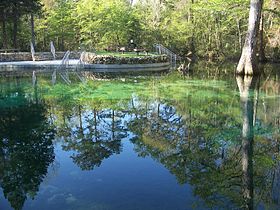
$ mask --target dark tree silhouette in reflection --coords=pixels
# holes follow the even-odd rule
[[[188,183],[192,185],[194,194],[204,200],[208,208],[229,209],[250,209],[254,208],[254,191],[256,201],[272,206],[268,195],[271,191],[272,181],[273,180],[271,175],[275,169],[275,163],[268,165],[263,161],[277,162],[275,154],[278,142],[267,139],[266,135],[271,132],[268,125],[262,124],[260,119],[256,119],[257,107],[257,93],[258,81],[251,78],[241,78],[241,84],[237,77],[240,93],[236,100],[235,106],[240,107],[238,103],[240,100],[242,114],[235,116],[227,111],[228,106],[222,107],[223,101],[219,100],[214,108],[221,112],[207,112],[208,118],[211,119],[219,118],[214,121],[206,121],[205,116],[201,115],[201,105],[198,105],[197,101],[204,103],[204,100],[192,98],[192,122],[186,117],[178,115],[176,109],[162,104],[158,110],[147,109],[145,106],[135,108],[135,113],[132,119],[129,123],[129,129],[137,135],[132,141],[135,146],[135,151],[142,157],[149,156],[163,164],[171,173],[175,175],[179,183],[183,184]],[[253,153],[254,126],[254,122],[258,124],[256,134],[258,140],[263,139],[255,145],[255,152]],[[224,125],[217,123],[219,120],[231,118],[230,128],[228,128]],[[180,100],[175,103],[180,105]],[[209,106],[209,104],[203,104],[203,106]],[[253,154],[255,159],[255,164],[253,161]],[[194,120],[199,123],[194,124]],[[208,129],[208,134],[204,131]]]
[[[208,202],[209,206],[223,206],[226,200],[226,196],[215,195],[217,188],[221,189],[226,183],[220,183],[220,180],[229,175],[235,180],[235,176],[241,175],[235,169],[226,171],[228,173],[221,173],[220,165],[219,167],[216,162],[221,156],[220,152],[216,154],[214,142],[205,142],[200,136],[188,143],[188,132],[186,122],[181,118],[183,117],[176,114],[176,109],[167,105],[161,104],[157,110],[148,110],[148,112],[141,112],[144,114],[138,114],[130,124],[130,128],[137,135],[132,141],[135,145],[135,150],[141,157],[149,156],[163,164],[171,173],[175,175],[180,184],[189,183],[194,186],[194,193]],[[222,193],[231,193],[230,190]],[[150,116],[146,117],[146,113]],[[219,200],[217,197],[214,196],[219,196]],[[139,107],[137,110],[140,111]]]
[[[64,146],[65,151],[66,150],[73,150],[77,152],[77,154],[74,154],[70,157],[73,159],[74,163],[78,165],[82,170],[91,170],[95,168],[100,166],[103,160],[108,158],[112,155],[115,154],[119,154],[121,151],[121,143],[119,140],[111,141],[95,141],[95,142],[88,140],[82,140],[77,142],[71,141],[71,144],[68,140],[67,145],[68,146]]]
[[[114,154],[119,154],[121,151],[121,140],[127,136],[127,130],[123,127],[123,123],[122,121],[125,114],[121,112],[119,112],[112,110],[103,110],[99,111],[95,108],[93,111],[85,110],[80,105],[77,109],[77,113],[72,116],[71,122],[78,118],[79,120],[78,125],[71,128],[66,125],[65,129],[70,131],[68,136],[64,136],[65,140],[63,147],[64,150],[69,151],[75,151],[71,156],[75,164],[76,164],[83,170],[91,170],[95,168],[100,166],[103,160],[108,158]]]
[[[38,101],[28,97],[18,86],[15,92],[8,89],[2,90],[0,98],[4,98],[6,101],[10,101],[9,107],[0,106],[0,159],[1,161],[0,184],[3,190],[5,196],[15,210],[21,210],[27,197],[34,198],[38,190],[40,185],[47,173],[48,167],[54,160],[54,150],[52,142],[54,135],[54,130],[49,124],[46,117],[46,109],[44,105],[32,101]]]

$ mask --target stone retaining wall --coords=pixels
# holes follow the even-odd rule
[[[107,55],[96,55],[95,53],[91,53],[87,52],[82,54],[82,61],[88,64],[145,64],[162,63],[166,63],[170,61],[166,55],[152,55],[148,56],[128,57],[115,56]]]
[[[0,53],[0,62],[4,62],[21,61],[30,61],[32,60],[32,56],[31,53],[27,52],[19,52],[15,53]],[[53,54],[52,56],[51,52],[37,52],[39,53],[35,53],[35,59],[36,61],[40,61],[53,60]],[[80,52],[71,52],[69,59],[79,59],[80,57]],[[66,52],[56,52],[56,59],[61,60],[63,57],[65,53]]]

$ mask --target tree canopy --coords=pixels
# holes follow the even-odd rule
[[[112,48],[127,46],[132,38],[138,46],[152,49],[154,43],[161,43],[183,56],[191,52],[211,60],[225,58],[238,58],[241,53],[247,31],[249,8],[249,0],[194,0],[190,1],[184,0],[140,0],[136,1],[120,0],[109,0],[105,1],[95,0],[35,0],[9,1],[5,0],[0,2],[1,18],[0,16],[2,34],[0,43],[3,48],[12,47],[18,45],[23,50],[29,49],[30,31],[30,19],[29,14],[35,14],[35,32],[38,51],[48,50],[50,41],[54,41],[57,50],[72,50],[87,49],[85,50]],[[269,58],[275,60],[279,59],[280,55],[279,49],[280,45],[279,29],[280,21],[280,9],[278,0],[269,0],[264,2],[263,9],[263,32],[262,41],[264,54]],[[16,5],[17,10],[12,11]]]

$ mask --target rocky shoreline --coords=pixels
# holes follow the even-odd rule
[[[94,53],[93,53],[86,52],[82,54],[82,61],[88,64],[149,64],[164,63],[169,62],[169,58],[165,55],[156,55],[132,57],[113,56],[111,55],[97,55]]]

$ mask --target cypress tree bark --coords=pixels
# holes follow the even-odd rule
[[[257,37],[259,29],[261,14],[263,2],[263,0],[251,0],[250,7],[248,26],[248,30],[243,48],[240,60],[239,61],[236,71],[237,74],[248,75],[253,75],[258,73],[257,68],[257,61],[256,56],[257,46]]]

